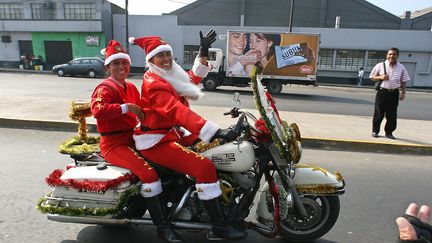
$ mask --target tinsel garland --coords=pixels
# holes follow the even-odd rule
[[[69,113],[69,117],[73,120],[78,122],[79,123],[78,130],[78,135],[80,136],[81,140],[87,141],[88,135],[88,133],[86,121],[86,117],[88,117],[92,116],[91,109],[91,104],[89,100],[73,100],[71,104],[71,112]]]
[[[116,214],[120,212],[126,207],[131,198],[139,194],[138,186],[133,186],[133,187],[124,192],[120,198],[119,198],[118,202],[114,208],[90,208],[84,207],[80,208],[64,207],[59,207],[53,206],[48,204],[48,200],[46,197],[42,197],[39,201],[36,207],[41,213],[57,214],[69,216],[84,216],[88,215],[93,216],[105,216],[111,214]],[[46,195],[50,197],[50,194]]]
[[[91,136],[87,137],[87,141],[82,140],[80,136],[76,136],[74,137],[69,139],[65,141],[61,144],[59,146],[59,152],[63,154],[78,155],[84,155],[88,154],[89,155],[93,153],[98,153],[100,152],[99,143],[100,138],[99,136],[95,137]]]
[[[274,141],[275,145],[278,149],[280,153],[281,158],[298,163],[301,156],[301,152],[299,151],[300,143],[300,133],[297,124],[293,123],[289,126],[286,121],[281,120],[273,99],[268,92],[265,93],[267,100],[269,100],[272,108],[275,113],[278,120],[283,125],[282,130],[283,135],[284,139],[281,141],[275,130],[275,127],[271,123],[267,116],[260,98],[260,94],[258,90],[257,69],[255,67],[251,74],[251,84],[253,89],[256,106],[261,116],[261,118],[257,121],[256,126],[263,134],[257,137],[262,140],[260,141],[265,141],[269,136],[265,134],[270,134]],[[264,124],[264,127],[261,123],[260,120],[262,120]],[[283,145],[283,141],[287,146],[287,148]]]
[[[283,144],[276,132],[268,117],[267,116],[262,103],[261,103],[259,91],[258,90],[257,69],[255,66],[251,73],[251,85],[253,90],[256,106],[266,126],[270,132],[271,136],[273,139],[275,143],[275,145],[278,149],[280,153],[281,158],[282,158],[288,161],[291,161],[291,159],[288,155],[287,150],[283,145]],[[285,134],[287,129],[283,129]]]
[[[104,181],[93,181],[86,179],[80,181],[73,179],[62,180],[61,177],[64,173],[61,169],[56,169],[49,175],[44,179],[48,185],[53,187],[58,186],[62,186],[71,187],[78,190],[97,191],[97,192],[104,191],[117,186],[124,182],[128,181],[135,182],[137,181],[137,177],[133,174],[128,173],[115,179]]]
[[[221,145],[221,140],[219,139],[215,139],[210,143],[208,144],[202,141],[199,142],[193,146],[192,150],[198,153],[202,153],[212,148],[214,148]]]

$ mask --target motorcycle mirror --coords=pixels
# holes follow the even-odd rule
[[[234,103],[234,107],[236,108],[240,108],[241,106],[240,95],[238,92],[235,92],[233,95],[233,97],[232,102]]]

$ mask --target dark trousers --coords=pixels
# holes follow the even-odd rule
[[[399,90],[395,90],[391,91],[385,89],[381,89],[376,93],[375,103],[375,107],[373,119],[373,132],[378,134],[380,130],[380,125],[385,115],[386,119],[386,123],[384,129],[386,134],[390,134],[396,129],[397,123],[397,108],[399,101]]]

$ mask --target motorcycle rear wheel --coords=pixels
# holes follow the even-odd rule
[[[337,220],[340,210],[340,202],[338,196],[303,196],[301,199],[309,216],[307,219],[301,219],[294,210],[290,210],[286,218],[281,222],[280,229],[280,234],[286,241],[293,242],[309,242],[319,238],[329,232]]]

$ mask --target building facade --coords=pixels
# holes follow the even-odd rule
[[[304,0],[296,1],[293,9],[292,32],[320,34],[321,41],[320,45],[318,71],[318,82],[349,83],[355,83],[358,70],[363,66],[366,78],[375,64],[384,60],[388,49],[392,47],[398,47],[401,51],[399,61],[405,65],[412,79],[407,85],[414,87],[432,87],[432,10],[412,14],[408,12],[402,17],[398,17],[379,8],[364,0]],[[229,30],[269,32],[290,32],[290,1],[278,0],[265,1],[255,0],[199,0],[173,12],[160,16],[129,16],[129,36],[159,35],[173,46],[177,62],[186,68],[190,68],[194,57],[198,50],[199,39],[198,34],[200,30],[204,32],[211,28],[223,35]],[[123,28],[125,21],[124,15],[114,15],[114,37],[125,43],[125,33]],[[135,67],[145,67],[143,51],[137,47],[131,47],[130,52]],[[223,38],[217,40],[213,47],[221,48],[226,52],[226,42]]]
[[[100,0],[0,0],[0,31],[2,48],[0,48],[0,67],[17,68],[33,68],[34,64],[42,64],[46,69],[54,65],[67,62],[76,57],[91,56],[100,56],[100,49],[106,46],[107,39],[112,39],[112,12],[120,13],[121,9],[107,1]]]

